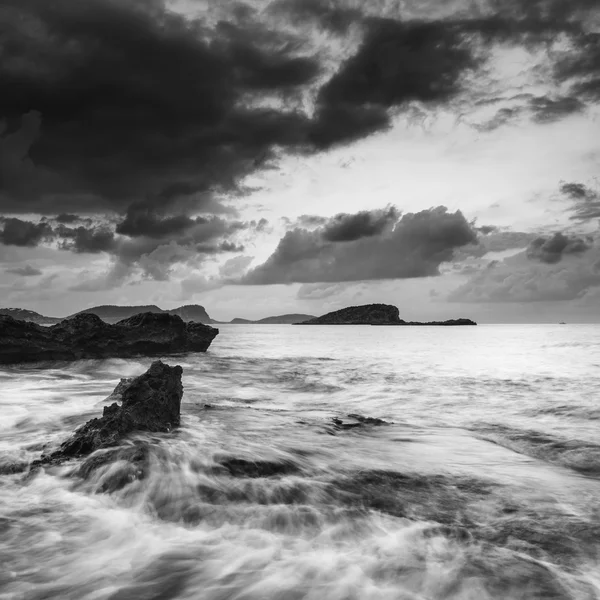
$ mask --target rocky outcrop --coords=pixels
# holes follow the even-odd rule
[[[392,305],[380,304],[372,304],[368,305],[355,306],[328,313],[320,317],[315,318],[293,324],[300,325],[376,325],[380,326],[384,325],[403,326],[449,326],[476,325],[476,322],[463,318],[444,321],[424,322],[408,322],[399,318],[399,312],[398,308]]]
[[[89,421],[81,427],[55,451],[34,462],[32,468],[48,464],[59,464],[69,459],[89,455],[97,450],[115,448],[128,435],[136,431],[157,432],[168,432],[180,424],[180,408],[183,391],[181,379],[183,369],[179,366],[172,367],[156,360],[145,374],[130,380],[121,380],[111,397],[121,397],[121,405],[115,402],[104,408],[102,416]],[[112,457],[111,453],[106,453],[82,467],[87,472],[104,463]],[[129,452],[140,453],[140,461],[144,450],[138,447],[133,451],[130,447]]]
[[[7,316],[0,316],[0,364],[56,360],[72,360],[96,358],[125,358],[139,356],[154,356],[190,352],[205,352],[220,330],[194,321],[186,324],[180,317],[163,313],[143,313],[120,321],[113,325],[106,323],[94,314],[79,314],[50,327],[19,321]]]
[[[295,324],[306,325],[347,325],[398,324],[403,323],[399,317],[399,312],[398,308],[392,305],[380,304],[369,304],[371,305],[354,306],[328,313],[322,316],[307,320]]]

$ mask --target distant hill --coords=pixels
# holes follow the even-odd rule
[[[60,322],[62,319],[42,315],[34,311],[18,308],[0,308],[0,315],[5,315],[13,317],[14,319],[41,324],[54,324]]]
[[[186,305],[178,308],[165,311],[171,314],[179,315],[184,321],[192,321],[204,323],[213,323],[214,321],[208,314],[203,306],[197,305]]]
[[[178,315],[185,321],[192,321],[210,324],[215,322],[207,313],[204,307],[197,305],[188,305],[169,310],[164,310],[155,305],[123,306],[103,305],[86,309],[75,314],[91,313],[96,315],[106,322],[113,323],[139,313],[147,312],[156,313],[165,313]]]
[[[380,325],[403,326],[454,326],[477,325],[474,321],[464,318],[430,322],[408,322],[399,318],[399,312],[398,308],[392,305],[380,304],[371,304],[369,305],[355,306],[349,307],[328,313],[322,316],[304,321],[293,323],[299,325]]]
[[[292,324],[301,321],[315,318],[311,315],[299,314],[285,314],[283,315],[268,317],[256,321],[240,318],[234,318],[229,324]]]
[[[261,324],[291,324],[299,321],[300,320],[308,320],[316,317],[312,315],[298,314],[284,314],[284,315],[262,318],[254,323]]]

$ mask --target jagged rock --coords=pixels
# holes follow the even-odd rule
[[[87,455],[99,449],[116,447],[129,434],[135,431],[160,432],[167,432],[180,424],[180,405],[183,392],[181,380],[182,370],[180,366],[171,367],[157,360],[151,366],[146,373],[128,382],[121,380],[116,389],[123,399],[121,405],[114,403],[104,408],[102,417],[90,420],[81,427],[54,452],[33,463],[33,467],[45,464],[59,464],[68,459]],[[107,454],[98,460],[96,466],[102,465],[111,454]]]
[[[367,426],[376,426],[391,425],[392,423],[382,419],[355,414],[349,414],[348,417],[351,421],[345,421],[336,417],[331,418],[333,431],[328,431],[333,434],[336,431],[350,430]]]
[[[95,358],[150,356],[189,352],[205,352],[220,330],[194,321],[186,324],[179,316],[162,313],[143,313],[124,319],[113,325],[105,323],[97,315],[82,313],[50,327],[45,327],[32,323],[16,320],[8,316],[0,316],[0,364],[56,360],[73,360]]]

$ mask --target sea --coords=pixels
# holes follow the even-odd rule
[[[118,486],[105,485],[122,464],[106,464],[86,478],[74,475],[77,462],[32,473],[11,473],[10,464],[29,462],[68,437],[79,425],[99,414],[120,378],[141,375],[154,359],[101,360],[2,367],[0,371],[0,585],[0,600],[487,600],[590,600],[600,598],[600,325],[482,325],[475,327],[417,327],[224,325],[207,353],[161,357],[166,364],[183,366],[182,427],[166,434],[137,434],[123,444],[150,444],[149,472]]]

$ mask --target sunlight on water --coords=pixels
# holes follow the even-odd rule
[[[167,363],[183,365],[182,427],[171,434],[133,436],[114,459],[87,473],[84,460],[49,469],[32,477],[10,471],[15,464],[25,465],[96,414],[120,378],[143,373],[151,360],[84,361],[72,364],[4,368],[0,373],[2,413],[0,427],[0,499],[0,600],[147,600],[188,599],[373,600],[600,599],[600,459],[598,399],[600,395],[600,327],[504,326],[448,329],[343,327],[225,326],[207,355],[164,358]],[[144,449],[144,464],[137,472],[126,458],[133,447]]]

